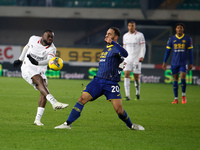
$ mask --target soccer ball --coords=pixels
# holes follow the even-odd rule
[[[49,62],[49,68],[52,70],[57,71],[62,69],[63,65],[63,60],[62,59],[58,57],[56,57],[52,58]]]

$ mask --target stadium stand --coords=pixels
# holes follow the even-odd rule
[[[70,0],[52,0],[52,8],[46,8],[46,0],[0,0],[0,22],[1,20],[0,29],[0,37],[1,45],[25,45],[27,38],[33,34],[38,35],[42,32],[44,28],[50,28],[55,31],[55,42],[56,46],[63,47],[102,48],[104,44],[105,31],[111,26],[117,26],[121,31],[123,35],[127,30],[127,21],[132,20],[136,21],[138,30],[144,33],[147,43],[147,50],[145,63],[160,63],[163,58],[158,56],[164,55],[167,40],[174,32],[173,27],[176,22],[182,22],[186,24],[186,33],[192,37],[194,44],[194,63],[200,66],[200,52],[199,54],[200,46],[200,32],[198,29],[200,25],[200,20],[194,15],[189,15],[192,13],[199,13],[198,9],[200,0],[163,0],[159,1],[153,0],[149,1],[148,6],[146,9],[147,19],[141,15],[142,5],[145,0],[98,0],[78,0],[74,1]],[[107,11],[109,12],[110,8],[118,10],[107,18]],[[119,43],[122,44],[122,35],[119,39]],[[45,10],[42,14],[36,12],[40,12]],[[121,18],[112,18],[117,16]],[[105,12],[102,16],[101,12]],[[17,39],[14,35],[17,35]],[[119,12],[122,14],[117,14]]]
[[[57,7],[84,8],[122,8],[120,9],[129,8],[141,8],[141,4],[140,3],[144,1],[138,0],[52,0],[52,5],[53,7]],[[155,8],[156,5],[160,3],[159,9],[195,9],[199,10],[200,8],[200,0],[161,0],[161,1],[154,2],[156,1],[150,2],[149,1],[150,8],[156,9]],[[44,0],[0,0],[0,5],[3,6],[46,6],[46,1]]]
[[[101,7],[108,8],[140,8],[140,4],[139,0],[74,0],[76,1],[68,0],[52,0],[52,6],[59,7],[86,7],[103,8]],[[0,5],[9,6],[16,6],[14,5],[23,6],[45,6],[46,3],[45,0],[0,0]]]
[[[197,10],[195,9],[200,10],[200,0],[184,0],[184,1],[178,4],[176,8],[179,9],[192,9]]]

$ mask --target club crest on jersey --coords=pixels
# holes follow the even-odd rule
[[[100,56],[100,58],[106,58],[106,55],[109,53],[107,52],[102,52]]]
[[[186,43],[186,40],[182,40],[182,43]]]
[[[175,43],[176,41],[177,40],[172,41]]]

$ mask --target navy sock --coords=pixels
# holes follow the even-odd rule
[[[71,112],[67,120],[67,124],[69,125],[80,117],[81,113],[82,110],[84,106],[81,102],[77,102]]]
[[[178,97],[178,81],[174,81],[173,84],[173,88],[175,98],[176,97]]]
[[[186,91],[186,79],[181,79],[182,92],[183,93],[187,92]]]
[[[131,128],[132,124],[132,123],[125,110],[124,111],[123,115],[118,115],[118,116],[121,120],[125,122],[128,127]]]

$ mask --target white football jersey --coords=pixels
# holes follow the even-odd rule
[[[35,36],[31,36],[27,45],[25,46],[29,48],[28,49],[24,59],[22,67],[21,66],[22,71],[25,70],[31,70],[37,73],[43,72],[44,73],[45,73],[47,69],[47,65],[44,66],[34,65],[31,63],[27,56],[29,54],[36,60],[39,62],[40,61],[46,60],[48,55],[52,55],[54,58],[56,53],[56,48],[53,43],[49,46],[43,46],[40,42],[40,41],[42,38],[43,37]]]
[[[142,51],[141,53],[141,44],[145,44],[145,39],[143,33],[136,31],[132,34],[129,32],[125,33],[123,37],[123,47],[127,50],[128,54],[128,57],[125,58],[125,62],[128,63],[139,62],[139,58],[143,57],[144,59],[144,55]]]

